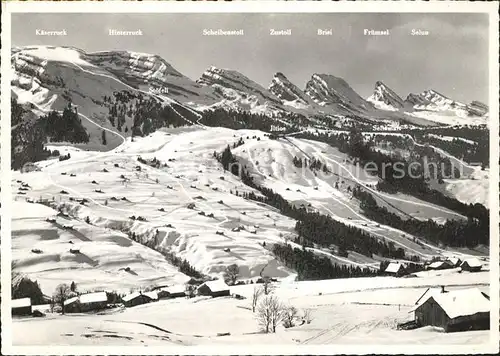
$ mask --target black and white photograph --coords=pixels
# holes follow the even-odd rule
[[[498,4],[477,4],[461,11],[363,12],[291,12],[291,3],[282,3],[282,12],[235,11],[210,12],[178,11],[124,12],[116,2],[112,12],[95,5],[95,12],[11,12],[6,63],[11,72],[1,74],[10,89],[2,101],[2,164],[10,170],[2,172],[2,194],[8,198],[2,205],[2,267],[2,333],[8,327],[11,347],[33,347],[38,354],[58,354],[57,347],[69,347],[71,355],[92,347],[113,347],[115,355],[132,346],[167,352],[230,346],[234,353],[252,354],[252,345],[272,353],[340,349],[347,354],[361,345],[385,345],[435,353],[443,348],[458,353],[473,353],[498,344],[498,93],[491,68],[499,68],[490,46],[499,46],[490,29],[498,19]]]

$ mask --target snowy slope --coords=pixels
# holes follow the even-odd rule
[[[365,230],[378,239],[392,241],[411,255],[417,255],[424,259],[455,252],[415,243],[414,238],[395,229],[375,223],[364,217],[357,201],[352,200],[347,188],[357,183],[369,188],[377,182],[376,178],[348,163],[344,154],[322,143],[292,138],[288,140],[271,140],[260,131],[234,130],[219,128],[177,128],[157,132],[147,137],[130,139],[111,152],[98,153],[82,150],[71,150],[71,159],[62,162],[53,159],[38,163],[41,172],[22,173],[14,172],[14,193],[20,204],[38,205],[20,202],[26,199],[55,198],[55,205],[69,215],[64,224],[78,225],[83,235],[105,233],[106,229],[117,235],[135,233],[139,242],[158,251],[168,251],[186,260],[199,271],[214,276],[220,275],[226,266],[235,263],[239,265],[242,276],[258,276],[264,267],[269,275],[283,278],[293,273],[281,265],[262,243],[284,242],[286,238],[293,241],[295,221],[284,216],[272,207],[236,196],[230,193],[251,191],[239,178],[223,171],[220,165],[213,157],[213,152],[220,152],[228,145],[243,140],[245,144],[233,149],[234,153],[249,170],[260,184],[276,191],[292,203],[327,214],[344,223]],[[387,201],[417,218],[438,220],[463,218],[448,210],[401,194],[393,195],[383,194],[379,203],[383,204]],[[59,259],[31,259],[30,246],[21,244],[17,255],[21,266],[28,266],[36,276],[42,276],[46,269],[64,269],[70,265],[59,265]],[[314,156],[328,164],[337,175],[315,175],[310,171],[301,172],[292,163],[293,156]],[[330,251],[315,250],[339,263],[357,266],[377,266],[380,259],[350,253],[348,259],[337,256]],[[137,161],[139,156],[147,160],[157,159],[167,166],[155,168]],[[32,188],[22,196],[18,180],[28,183]],[[25,233],[35,235],[37,230],[57,230],[47,228],[43,214],[40,223],[45,226]],[[87,258],[100,264],[102,258],[89,252]],[[20,224],[14,227],[13,234],[24,234],[24,227]],[[84,206],[71,199],[85,198],[90,201]],[[148,272],[141,280],[147,284],[153,279]],[[131,220],[132,215],[144,217],[147,221]],[[21,220],[25,209],[18,209]],[[127,237],[119,237],[119,241],[127,241]],[[63,247],[69,238],[61,241]],[[464,251],[455,251],[459,257]],[[69,149],[60,148],[63,154]]]
[[[134,289],[156,284],[173,284],[186,282],[189,277],[177,271],[175,267],[169,264],[161,254],[129,239],[124,233],[93,225],[67,217],[57,216],[58,211],[40,204],[29,203],[20,199],[13,202],[12,243],[12,257],[14,270],[26,274],[33,280],[37,280],[46,295],[51,295],[58,284],[76,282],[80,291],[89,291],[95,289],[124,292]],[[36,179],[43,179],[43,174],[35,173]],[[43,181],[38,181],[38,189],[42,190]],[[71,253],[71,250],[79,250],[80,254]],[[51,183],[45,183],[48,192]],[[45,219],[54,219],[53,223]],[[70,225],[74,229],[67,229]]]

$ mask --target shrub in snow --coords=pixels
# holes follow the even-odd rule
[[[285,306],[283,310],[283,325],[285,328],[289,328],[295,326],[295,320],[298,314],[298,309],[293,306]]]
[[[276,332],[276,328],[283,320],[284,313],[283,312],[284,308],[282,304],[277,297],[273,296],[266,296],[261,302],[257,310],[257,319],[262,329],[265,333]]]
[[[310,324],[312,320],[312,313],[310,309],[304,309],[303,312],[303,318],[307,324]]]

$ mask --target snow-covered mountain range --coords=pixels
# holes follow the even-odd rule
[[[480,117],[485,117],[488,112],[488,106],[475,100],[468,105],[451,99],[435,90],[430,89],[417,94],[413,93],[408,94],[405,100],[404,100],[390,88],[380,81],[376,81],[374,92],[367,100],[372,103],[376,107],[383,110],[396,111],[417,112],[422,111],[435,112],[449,112],[454,113],[459,117],[465,117],[469,116]]]
[[[421,114],[451,111],[463,121],[484,122],[487,108],[484,104],[465,105],[454,101],[432,90],[419,94],[410,94],[405,101],[381,82],[377,82],[374,94],[365,100],[343,79],[330,74],[313,73],[303,90],[289,81],[283,73],[275,73],[267,89],[243,74],[233,70],[210,67],[196,80],[192,80],[178,71],[164,59],[156,55],[126,51],[109,51],[90,53],[71,47],[32,46],[12,48],[12,61],[14,75],[12,82],[12,92],[21,104],[28,103],[39,114],[50,109],[61,110],[70,102],[78,107],[81,112],[100,121],[104,127],[110,128],[108,120],[109,110],[103,100],[120,92],[126,92],[166,103],[174,103],[189,110],[202,111],[219,107],[260,113],[270,117],[281,117],[291,113],[300,114],[307,118],[320,115],[325,117],[336,116],[365,120],[388,120],[428,125],[447,122],[440,119],[435,121],[432,115]],[[125,121],[133,120],[125,114]]]

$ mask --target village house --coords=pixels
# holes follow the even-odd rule
[[[230,291],[229,287],[223,280],[217,279],[219,280],[208,281],[200,285],[197,289],[197,294],[200,295],[216,297],[225,296],[230,296]]]
[[[472,258],[470,259],[464,260],[460,266],[462,270],[463,271],[476,272],[480,271],[482,267],[482,263],[476,258]]]
[[[401,264],[397,262],[391,262],[386,268],[384,271],[385,274],[396,276],[398,277],[406,274],[406,270],[404,266]]]
[[[142,294],[150,298],[152,302],[153,301],[157,301],[159,299],[157,291],[148,291],[150,292],[145,292]]]
[[[84,294],[70,298],[64,301],[64,309],[66,313],[75,313],[95,311],[104,309],[107,307],[108,301],[107,294],[104,292],[94,292],[90,293]]]
[[[175,286],[165,287],[158,290],[158,296],[160,299],[165,298],[174,298],[185,297],[186,295],[185,286],[183,285],[173,285]]]
[[[28,298],[14,299],[11,302],[11,312],[13,316],[30,315],[32,314],[32,309],[31,300],[28,296]]]
[[[490,306],[489,296],[474,287],[470,289],[457,290],[445,292],[443,288],[440,293],[426,291],[422,297],[417,301],[418,305],[413,310],[415,313],[415,321],[418,326],[434,326],[443,328],[447,332],[473,330],[482,330],[489,329]]]
[[[122,299],[124,306],[128,307],[132,307],[138,305],[149,303],[153,301],[153,299],[149,296],[140,292],[134,292],[130,294],[123,297]]]
[[[459,267],[461,265],[462,261],[460,258],[456,257],[451,257],[446,260],[453,266],[453,268]]]
[[[453,264],[447,260],[445,261],[436,261],[430,264],[427,268],[429,270],[440,270],[453,268]]]

